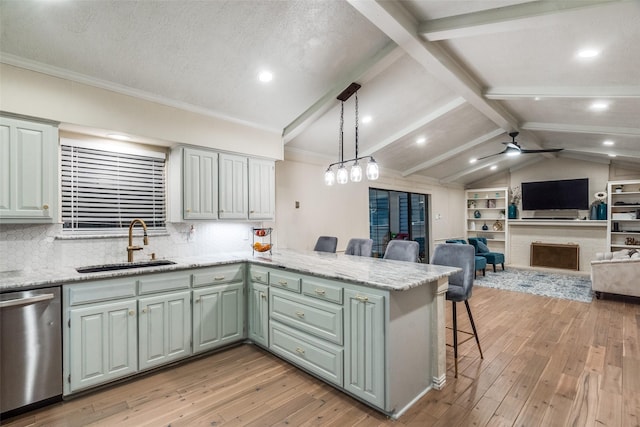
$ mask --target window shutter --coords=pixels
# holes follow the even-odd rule
[[[95,230],[106,231],[127,228],[134,218],[142,218],[150,229],[164,229],[166,217],[165,186],[165,154],[149,156],[109,151],[99,149],[63,144],[61,148],[62,190],[62,211],[63,229],[68,230]]]

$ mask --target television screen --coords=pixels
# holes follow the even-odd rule
[[[589,181],[587,177],[581,179],[562,180],[533,182],[526,182],[522,183],[522,210],[547,210],[572,209],[589,210]]]

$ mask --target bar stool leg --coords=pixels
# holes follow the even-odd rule
[[[476,329],[472,314],[470,308],[468,301],[469,300],[464,300],[465,304],[469,318],[472,328],[475,339],[480,353],[481,359],[483,359],[483,355],[480,344],[478,335]]]
[[[457,325],[457,309],[456,302],[452,300],[453,327],[453,337],[454,359],[455,374],[454,377],[457,378],[458,376],[458,348]]]

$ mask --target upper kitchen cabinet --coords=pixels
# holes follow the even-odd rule
[[[274,218],[275,208],[275,162],[271,160],[266,160],[249,158],[249,219],[256,220],[270,220]]]
[[[219,157],[219,219],[248,219],[248,166],[247,157],[221,153]]]
[[[217,219],[218,203],[218,154],[210,151],[185,148],[183,154],[183,217],[186,220],[197,219]]]
[[[58,128],[50,124],[38,123],[7,117],[0,117],[0,221],[4,223],[51,223],[57,221],[58,187],[57,165],[58,157]]]

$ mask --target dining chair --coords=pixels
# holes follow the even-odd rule
[[[373,239],[355,238],[351,238],[348,243],[345,252],[346,255],[353,255],[360,256],[371,257],[372,253]]]
[[[317,240],[316,245],[315,243],[314,251],[326,252],[335,253],[337,246],[337,241],[338,241],[337,237],[329,236],[320,236]]]
[[[455,378],[458,378],[458,332],[464,333],[470,336],[461,342],[465,342],[474,336],[480,354],[480,358],[483,359],[483,355],[474,321],[468,301],[472,294],[475,268],[475,251],[473,246],[454,243],[444,243],[435,247],[433,255],[431,259],[431,264],[462,268],[462,271],[449,275],[449,285],[446,295],[446,299],[452,302],[454,364],[455,368]],[[458,331],[457,322],[457,302],[464,302],[473,332],[462,331]]]
[[[417,241],[403,240],[391,240],[388,244],[382,259],[384,259],[413,262],[419,262],[419,245]]]

